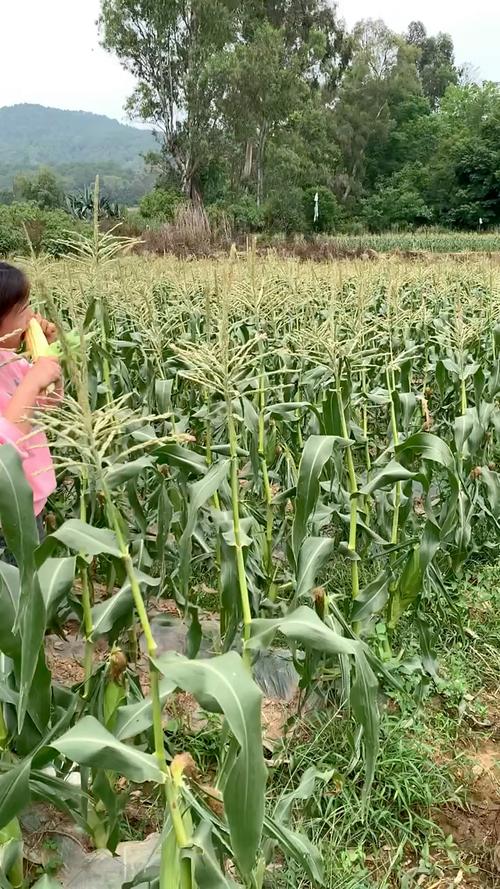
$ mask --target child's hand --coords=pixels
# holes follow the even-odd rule
[[[49,357],[40,357],[30,369],[26,375],[25,379],[37,394],[43,392],[52,384],[56,384],[61,379],[61,368],[59,363],[55,358]]]
[[[34,317],[38,322],[49,344],[51,344],[57,340],[57,329],[55,324],[44,318],[39,314],[35,314]]]

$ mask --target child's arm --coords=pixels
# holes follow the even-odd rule
[[[44,357],[39,359],[28,371],[3,412],[4,419],[16,426],[23,433],[30,431],[29,419],[38,403],[40,395],[52,384],[57,384],[61,377],[61,369],[59,364],[54,358]]]

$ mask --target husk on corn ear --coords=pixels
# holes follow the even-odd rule
[[[64,346],[59,340],[49,344],[39,322],[33,317],[29,323],[25,335],[25,340],[26,350],[30,355],[33,362],[35,362],[42,357],[51,357],[59,360],[63,358],[68,351],[74,353],[80,348],[80,334],[76,330],[69,331],[64,333]]]

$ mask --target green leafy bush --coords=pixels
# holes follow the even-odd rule
[[[155,220],[165,222],[169,222],[173,220],[177,208],[182,201],[181,195],[172,190],[168,190],[157,188],[144,196],[140,202],[140,214],[146,220]]]
[[[362,216],[365,222],[372,231],[382,231],[394,228],[417,227],[431,223],[433,218],[432,210],[427,204],[422,194],[423,190],[420,172],[417,168],[404,168],[380,186],[378,190],[363,202],[362,209]]]
[[[207,208],[208,215],[211,223],[213,222],[216,226],[220,226],[224,221],[228,222],[232,230],[236,233],[244,233],[259,232],[263,230],[265,221],[263,207],[257,205],[256,199],[253,195],[245,194],[231,200],[215,204]]]
[[[36,253],[45,252],[54,255],[60,255],[64,250],[57,242],[65,237],[69,231],[81,230],[83,225],[70,218],[68,214],[61,210],[42,210],[33,203],[14,203],[9,206],[0,205],[0,256],[6,256],[12,254],[29,253],[29,241]]]
[[[286,234],[301,233],[307,231],[307,220],[306,216],[304,191],[298,187],[290,187],[274,193],[268,198],[264,208],[264,216],[266,227],[273,231],[282,232]]]
[[[341,210],[336,197],[331,190],[323,186],[316,188],[312,187],[306,190],[304,194],[305,215],[310,229],[317,232],[331,233],[338,229],[341,218]],[[316,192],[318,195],[318,217],[316,221],[314,220],[315,198]]]
[[[60,181],[53,171],[45,167],[41,167],[36,173],[24,175],[19,175],[14,179],[13,188],[14,195],[18,200],[36,204],[41,209],[47,210],[61,208],[64,204],[64,190]]]

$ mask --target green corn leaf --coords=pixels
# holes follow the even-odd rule
[[[296,413],[301,412],[306,409],[312,409],[312,405],[306,401],[299,401],[295,402],[285,402],[273,404],[266,407],[266,416],[271,416],[271,415],[298,420]]]
[[[40,567],[37,573],[41,591],[44,600],[48,622],[55,614],[59,604],[71,591],[74,580],[76,565],[76,557],[69,557],[67,558],[48,558]]]
[[[23,889],[24,882],[23,877],[23,846],[20,829],[16,822],[6,828],[7,833],[12,826],[12,832],[16,834],[15,838],[9,839],[0,844],[0,889]]]
[[[30,787],[29,782],[31,767],[31,756],[20,762],[16,765],[9,768],[0,778],[0,830],[2,829],[17,816],[28,806],[30,799]]]
[[[155,460],[151,457],[144,456],[122,464],[118,463],[113,464],[107,467],[105,475],[107,484],[109,489],[113,489],[126,482],[139,476],[144,471],[151,468],[155,464]]]
[[[251,517],[246,517],[240,520],[240,527],[239,542],[242,547],[247,547],[251,545],[252,539],[248,532],[252,529],[253,521]],[[236,538],[233,524],[231,524],[229,528],[221,532],[225,543],[230,547],[236,547]]]
[[[28,690],[28,698],[27,711],[30,718],[39,733],[41,738],[45,737],[50,720],[51,712],[51,673],[47,667],[44,648],[41,646],[38,652],[38,656],[33,677],[30,688]],[[18,665],[16,662],[15,666],[17,673]],[[20,705],[18,702],[18,709]]]
[[[87,716],[61,737],[51,742],[51,746],[68,759],[81,765],[114,771],[134,782],[141,783],[151,781],[161,785],[166,780],[154,756],[144,753],[138,749],[121,743],[92,716]]]
[[[288,639],[302,643],[307,647],[333,655],[345,654],[350,655],[356,655],[360,649],[361,644],[355,640],[349,639],[335,632],[325,625],[311,608],[307,606],[301,606],[285,617],[274,619],[253,619],[251,626],[251,638],[247,645],[253,649],[268,648],[272,643],[275,636],[278,631],[284,634]]]
[[[295,505],[295,514],[293,523],[291,544],[294,557],[297,562],[301,545],[307,533],[307,525],[311,515],[316,506],[320,488],[319,480],[324,467],[327,461],[331,457],[335,441],[335,436],[325,436],[311,435],[305,444],[299,467]]]
[[[403,429],[406,435],[409,428],[409,426],[418,404],[417,396],[411,392],[400,392],[396,390],[394,394],[395,403],[401,415]]]
[[[213,444],[211,447],[212,454],[222,455],[226,457],[231,454],[231,445],[228,443],[221,443],[219,444]],[[237,445],[236,450],[236,454],[241,457],[249,457],[249,452],[243,448]]]
[[[178,468],[189,474],[206,475],[208,468],[205,457],[186,447],[173,443],[168,443],[155,450],[154,454],[159,464],[165,463]]]
[[[421,564],[420,555],[420,543],[410,549],[399,580],[396,591],[391,599],[390,606],[390,615],[388,623],[391,630],[395,627],[401,615],[417,598],[422,591],[424,571]]]
[[[138,479],[136,477],[129,480],[126,487],[127,497],[136,522],[144,538],[147,536],[148,530],[148,524],[146,515],[138,494],[137,485]]]
[[[363,644],[356,640],[345,638],[322,622],[316,613],[310,608],[303,606],[281,619],[257,619],[252,621],[251,630],[252,636],[248,644],[251,648],[269,647],[277,631],[283,633],[286,637],[294,642],[302,644],[305,648],[331,655],[354,655],[356,678],[351,690],[351,704],[358,723],[362,726],[365,740],[365,776],[364,795],[368,794],[372,784],[378,751],[378,732],[379,718],[377,700],[377,680],[366,658]]]
[[[228,459],[213,464],[207,474],[200,480],[188,486],[188,501],[186,522],[179,543],[179,576],[183,595],[187,598],[189,581],[191,570],[192,542],[192,536],[195,529],[198,513],[201,508],[216,492],[227,475],[230,463]]]
[[[380,723],[377,699],[378,689],[378,682],[365,656],[362,652],[356,659],[355,680],[351,687],[350,701],[353,714],[357,722],[363,728],[365,776],[363,791],[363,797],[366,802],[374,779],[376,763],[379,751],[379,727]]]
[[[313,797],[318,784],[323,788],[328,785],[334,774],[334,770],[328,770],[324,772],[320,772],[315,766],[309,766],[302,775],[299,785],[292,790],[282,794],[277,803],[272,817],[282,823],[288,823],[290,819],[293,807],[296,802],[305,802],[309,800]]]
[[[228,726],[239,748],[227,759],[224,773],[223,790],[224,804],[236,859],[243,874],[249,876],[254,865],[257,852],[260,846],[264,813],[264,797],[267,772],[263,757],[261,727],[261,692],[246,670],[239,655],[233,651],[209,660],[189,661],[183,658],[166,655],[154,660],[155,665],[162,674],[182,689],[194,695],[202,704],[208,698],[214,700],[226,718]]]
[[[37,575],[35,575],[31,593],[29,607],[23,614],[21,630],[21,665],[19,689],[19,703],[17,712],[18,732],[22,731],[27,710],[31,690],[40,655],[42,651],[46,627],[46,610]]]
[[[473,429],[475,420],[474,416],[475,410],[470,410],[464,415],[455,418],[453,426],[456,450],[457,454],[462,455],[465,443],[470,436]]]
[[[172,400],[173,378],[169,379],[163,379],[155,380],[155,394],[158,413],[165,414],[172,410]]]
[[[496,518],[500,518],[500,474],[483,465],[481,473],[481,481],[486,489],[488,499],[492,513]]]
[[[63,889],[62,884],[49,875],[46,874],[32,886],[32,889]]]
[[[320,570],[326,561],[332,556],[334,549],[334,540],[330,538],[320,537],[308,537],[303,540],[298,557],[297,580],[296,589],[294,599],[298,600],[307,594],[315,584],[316,578]]]
[[[19,698],[18,693],[9,687],[5,681],[0,681],[0,701],[4,703],[8,703],[13,704],[17,709]]]
[[[223,873],[219,865],[218,859],[212,844],[210,825],[205,822],[201,821],[193,839],[194,845],[192,850],[186,851],[186,855],[192,860],[197,884],[200,888],[207,889],[242,889],[241,884],[237,884]]]
[[[264,834],[277,841],[286,855],[292,858],[301,866],[312,881],[320,885],[324,885],[324,877],[322,857],[318,849],[301,833],[290,829],[289,824],[292,814],[293,807],[296,802],[305,803],[313,797],[318,785],[323,789],[329,782],[334,774],[333,770],[321,772],[311,765],[303,774],[299,784],[294,790],[282,794],[275,807],[272,817],[266,817],[264,824]]]
[[[38,545],[38,534],[34,515],[32,490],[25,477],[20,456],[12,445],[1,445],[0,450],[0,522],[2,533],[11,552],[15,558],[20,571],[20,595],[16,615],[14,631],[20,628],[24,616],[29,607],[33,589],[35,568],[35,550]]]
[[[418,432],[411,436],[395,448],[395,453],[405,457],[420,454],[423,458],[439,464],[445,467],[450,473],[454,473],[455,469],[455,464],[452,452],[447,444],[435,434],[423,432]]]
[[[1,615],[0,624],[0,651],[10,657],[16,656],[20,649],[21,642],[18,634],[13,633],[20,592],[20,574],[18,568],[0,560],[0,611]]]
[[[116,624],[124,619],[126,615],[131,613],[133,608],[133,598],[130,585],[127,581],[119,591],[108,599],[92,607],[92,621],[93,627],[91,636],[91,640],[94,641],[112,631]]]
[[[351,617],[354,622],[361,622],[366,620],[374,614],[379,614],[382,610],[387,602],[389,594],[389,577],[386,571],[383,571],[370,583],[360,591],[353,603],[352,613]]]
[[[122,706],[118,708],[113,733],[118,740],[124,741],[137,736],[150,728],[153,723],[152,702],[150,694],[138,703]],[[176,687],[175,683],[168,679],[162,679],[159,684],[159,690],[160,700],[162,707]]]
[[[441,545],[441,530],[437,524],[430,519],[428,519],[425,524],[420,546],[420,565],[423,573],[433,560]]]
[[[366,496],[371,494],[375,491],[390,485],[394,485],[397,481],[406,481],[415,478],[416,474],[410,471],[395,460],[391,460],[390,462],[374,475],[367,484],[360,488],[359,493]]]
[[[325,886],[325,878],[322,858],[319,851],[305,835],[286,826],[270,817],[265,817],[264,834],[278,843],[280,850],[288,857],[296,861],[315,885]]]
[[[64,544],[67,548],[93,556],[105,553],[118,558],[122,557],[115,534],[111,530],[102,528],[96,528],[78,519],[69,519],[50,536]]]
[[[424,529],[420,543],[413,547],[409,552],[396,588],[391,600],[389,623],[390,627],[394,628],[403,612],[415,602],[423,589],[426,572],[440,548],[443,532],[436,523],[429,519],[425,523]]]

